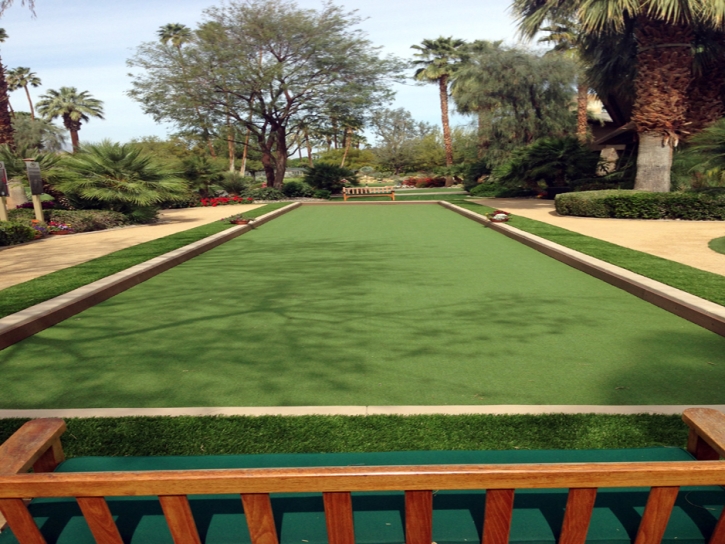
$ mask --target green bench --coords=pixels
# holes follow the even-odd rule
[[[725,516],[721,515],[725,501],[725,464],[718,460],[725,451],[725,415],[709,409],[690,409],[682,416],[692,429],[687,449],[665,448],[607,450],[425,451],[377,453],[244,455],[177,457],[89,457],[64,460],[59,440],[65,426],[61,420],[36,420],[28,423],[0,447],[0,509],[11,527],[0,534],[0,544],[20,543],[251,543],[255,544],[374,543],[438,544],[479,542],[497,544],[506,542],[580,544],[584,542],[653,544],[657,542],[719,544],[725,542]]]

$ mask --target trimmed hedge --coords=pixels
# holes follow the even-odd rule
[[[36,231],[28,225],[20,222],[8,221],[0,222],[0,246],[6,246],[24,243],[34,240],[36,235]]]
[[[708,193],[686,192],[658,193],[642,191],[614,190],[605,191],[589,191],[569,193],[557,195],[555,202],[557,212],[561,215],[608,218],[655,219],[710,220],[725,220],[725,195]]]
[[[55,221],[64,223],[70,225],[74,232],[86,232],[102,230],[113,228],[125,225],[129,223],[128,217],[122,213],[108,210],[71,210],[49,209],[44,211],[44,217],[46,221]],[[34,211],[30,209],[15,209],[8,212],[9,220],[12,221],[29,225],[31,220],[35,219]]]

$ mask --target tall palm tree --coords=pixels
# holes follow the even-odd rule
[[[8,93],[8,85],[6,79],[4,68],[0,60],[0,145],[6,144],[12,148],[16,147],[15,146]],[[7,33],[4,29],[0,28],[0,43],[4,42],[8,37]],[[2,8],[2,4],[0,4],[0,11]]]
[[[673,148],[688,131],[689,90],[693,79],[693,59],[695,31],[699,29],[725,30],[725,2],[704,0],[513,0],[513,11],[520,21],[520,32],[531,39],[546,23],[565,17],[577,17],[583,32],[598,35],[623,34],[633,26],[637,45],[632,116],[639,140],[635,189],[669,192]]]
[[[82,121],[88,122],[91,117],[103,119],[103,102],[94,98],[86,91],[79,93],[75,87],[61,87],[59,91],[50,89],[46,94],[42,95],[36,105],[39,114],[49,121],[62,117],[64,125],[69,131],[74,152],[78,150],[79,146],[78,132],[81,127]]]
[[[28,86],[37,87],[41,85],[41,81],[39,77],[27,67],[18,67],[7,72],[8,90],[13,91],[24,88],[29,103],[31,119],[35,121],[35,114],[33,104],[29,93]]]
[[[419,67],[413,76],[416,80],[429,82],[438,84],[440,97],[443,131],[443,137],[446,155],[446,165],[450,167],[453,163],[452,140],[448,112],[448,84],[452,75],[454,74],[462,59],[465,40],[441,37],[434,40],[423,40],[422,45],[414,45],[410,47],[419,51],[413,55],[419,59],[412,62]]]
[[[186,75],[186,65],[182,50],[182,46],[190,41],[193,36],[191,29],[185,25],[178,23],[169,23],[159,28],[157,34],[161,43],[165,45],[169,44],[175,48],[177,52],[183,77],[188,82]],[[212,157],[217,157],[211,140],[207,123],[200,111],[198,104],[192,99],[195,111],[200,123],[205,141]],[[192,97],[187,86],[187,93]]]

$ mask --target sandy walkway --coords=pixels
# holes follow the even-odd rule
[[[540,221],[629,248],[648,253],[707,271],[725,275],[725,256],[710,249],[707,245],[712,239],[725,236],[725,221],[642,220],[589,218],[557,215],[553,201],[534,199],[482,199],[476,201],[485,205],[502,209],[521,216]]]
[[[132,246],[209,223],[234,214],[261,207],[263,204],[168,210],[161,212],[159,223],[152,225],[143,225],[64,236],[50,236],[32,243],[0,249],[0,290],[4,288],[117,251]]]

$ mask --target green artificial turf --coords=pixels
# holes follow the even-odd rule
[[[709,244],[710,249],[719,253],[725,254],[725,237],[722,237],[711,240]]]
[[[725,276],[705,271],[686,265],[620,246],[545,223],[523,217],[514,214],[508,224],[517,228],[610,263],[719,304],[725,306]],[[481,214],[493,211],[493,208],[462,200],[453,202],[459,206]]]
[[[647,415],[558,415],[528,416],[463,415],[459,416],[398,416],[202,417],[148,417],[67,419],[68,430],[61,438],[67,457],[94,456],[136,456],[346,452],[426,450],[577,449],[604,449],[666,446],[685,447],[688,430],[679,416]],[[0,420],[0,443],[7,439],[25,420]]]
[[[0,318],[63,294],[108,276],[230,228],[231,224],[216,221],[211,223],[124,249],[75,266],[71,267],[4,289],[0,298]],[[244,213],[251,218],[259,216],[290,204],[287,202],[264,205]],[[237,213],[234,206],[229,206],[229,216]]]
[[[294,211],[0,352],[0,368],[4,381],[1,408],[47,408],[201,406],[527,404],[724,404],[725,339],[439,206],[309,206]]]
[[[461,194],[428,194],[402,193],[396,192],[396,201],[421,201],[425,200],[430,201],[439,201],[443,200],[448,201],[458,201],[463,199],[467,195]],[[347,201],[349,203],[364,201],[391,201],[390,196],[368,196],[366,197],[355,197]],[[331,200],[336,202],[338,201],[342,202],[344,197],[336,197]]]

